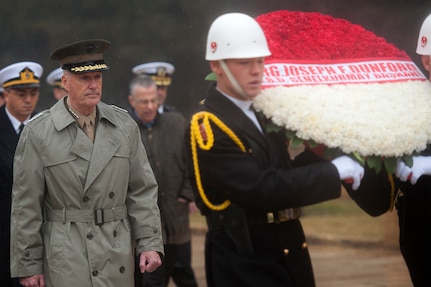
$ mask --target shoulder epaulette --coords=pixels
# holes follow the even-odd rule
[[[122,112],[128,114],[128,111],[127,110],[122,108],[115,105],[111,105],[111,106],[114,110]]]
[[[28,123],[29,121],[29,123],[33,121],[43,115],[45,111],[43,111],[36,114],[36,115],[29,119]]]

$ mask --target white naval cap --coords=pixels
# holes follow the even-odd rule
[[[64,88],[63,87],[61,80],[63,73],[63,69],[60,67],[56,69],[50,72],[51,73],[47,76],[46,81],[48,84],[54,87]]]
[[[43,69],[41,65],[35,62],[23,61],[25,62],[20,62],[7,66],[0,71],[0,82],[3,88],[17,88],[40,87],[40,79],[43,73]]]
[[[156,85],[161,86],[169,86],[171,83],[171,78],[176,68],[171,64],[166,62],[150,62],[135,66],[132,70],[133,73],[138,75],[145,74],[150,76],[155,81]]]

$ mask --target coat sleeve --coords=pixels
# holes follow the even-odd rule
[[[43,165],[40,148],[31,129],[25,128],[18,143],[15,155],[14,164],[14,178],[12,194],[11,219],[11,246],[10,250],[11,268],[11,273],[12,277],[23,277],[43,273],[43,261],[42,256],[44,252],[41,232],[43,220],[42,208],[45,184],[43,169]]]
[[[391,177],[383,168],[379,173],[365,165],[365,173],[358,190],[352,190],[351,185],[344,183],[342,184],[349,195],[361,209],[371,216],[378,216],[388,211],[391,205],[393,199],[395,186],[391,182]],[[297,165],[303,165],[307,164],[311,161],[326,161],[308,149],[307,149],[294,160]]]
[[[130,136],[131,140],[130,147],[131,152],[130,157],[130,169],[128,193],[126,203],[128,209],[128,213],[131,223],[134,237],[137,241],[137,253],[139,254],[145,251],[155,251],[163,254],[163,244],[161,230],[160,212],[157,203],[157,197],[158,187],[152,170],[147,157],[146,152],[142,143],[140,133],[136,124],[134,124],[134,129]]]
[[[378,174],[376,171],[365,166],[365,173],[358,190],[352,190],[351,186],[344,184],[346,190],[350,196],[362,210],[363,210],[368,214],[373,217],[381,215],[387,212],[390,208],[395,196],[395,186],[393,182],[392,175],[388,174],[384,168]]]
[[[338,198],[341,193],[341,186],[337,170],[332,164],[325,162],[316,163],[294,168],[285,166],[285,168],[275,165],[273,167],[268,164],[260,166],[253,156],[259,152],[257,147],[250,152],[242,152],[227,134],[214,128],[214,145],[208,150],[198,149],[199,175],[204,184],[204,188],[211,202],[222,202],[227,198],[241,206],[253,210],[276,210],[285,208],[300,207],[321,202],[327,200]],[[282,154],[278,153],[270,157],[274,160]],[[192,161],[194,156],[190,151]]]

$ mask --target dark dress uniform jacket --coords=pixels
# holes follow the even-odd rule
[[[402,196],[399,196],[397,200],[397,207],[399,219],[400,235],[400,248],[409,270],[411,279],[415,287],[427,286],[431,286],[431,277],[430,273],[431,267],[431,176],[424,175],[420,177],[415,185],[411,185],[410,182],[403,182],[397,181],[398,186],[402,192]],[[428,146],[429,148],[421,153],[425,156],[431,156],[431,150]]]
[[[338,173],[334,165],[328,162],[320,162],[292,169],[293,163],[289,156],[284,134],[260,132],[243,112],[228,99],[211,86],[203,105],[199,111],[208,111],[220,118],[239,138],[246,148],[246,152],[242,152],[225,132],[211,124],[214,135],[214,145],[208,152],[198,148],[199,170],[205,194],[214,205],[228,199],[233,203],[223,211],[210,210],[199,199],[199,194],[197,201],[202,213],[206,215],[209,228],[206,240],[206,274],[209,287],[218,286],[295,286],[306,287],[315,285],[307,244],[300,221],[296,219],[277,223],[267,223],[267,213],[289,208],[294,208],[308,205],[339,197],[341,193],[341,186]],[[379,206],[380,211],[372,206],[369,213],[382,214],[386,207]],[[301,165],[310,162],[309,157],[300,157]],[[197,195],[196,181],[192,181]],[[206,131],[201,133],[205,137]],[[192,162],[189,167],[193,169]]]
[[[290,208],[298,207],[339,197],[341,191],[338,174],[334,166],[328,163],[322,163],[293,170],[287,150],[286,142],[280,134],[262,134],[238,107],[211,86],[201,110],[210,112],[220,118],[239,138],[246,147],[246,152],[242,152],[226,133],[214,125],[211,125],[214,136],[214,146],[207,152],[198,148],[198,161],[204,190],[212,204],[220,203],[227,199],[232,200],[232,205],[223,211],[212,211],[197,201],[202,211],[207,217],[209,228],[206,241],[206,274],[209,287],[218,286],[314,286],[314,281],[311,264],[305,241],[305,237],[299,220],[292,220],[277,224],[266,224],[264,220],[267,212]],[[237,234],[231,230],[246,230]],[[262,218],[262,224],[257,223],[258,218]],[[252,248],[244,248],[249,244]]]
[[[16,147],[19,138],[8,117],[5,110],[5,106],[0,107],[0,247],[1,253],[0,266],[0,286],[11,286],[10,273],[9,252],[10,220],[11,197],[13,174],[13,160]]]

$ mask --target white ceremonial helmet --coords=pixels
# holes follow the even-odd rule
[[[228,59],[239,59],[265,57],[271,55],[270,51],[267,44],[266,38],[262,29],[255,19],[245,14],[239,13],[228,13],[218,17],[212,24],[208,33],[206,48],[206,60],[213,61]]]
[[[416,53],[420,55],[431,55],[431,15],[429,15],[424,21],[422,25],[419,33],[418,42],[417,46]]]

